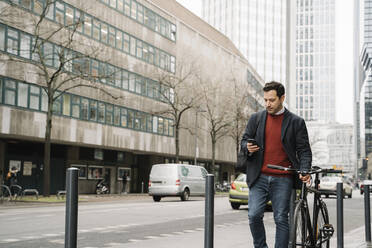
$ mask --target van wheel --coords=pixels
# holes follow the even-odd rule
[[[153,196],[153,200],[156,202],[159,202],[161,199],[161,197],[159,196]]]
[[[188,200],[190,196],[190,192],[188,188],[184,189],[184,190],[181,196],[181,200],[183,201],[187,201]]]

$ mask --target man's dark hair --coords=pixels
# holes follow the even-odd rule
[[[279,98],[285,94],[285,89],[283,85],[283,84],[280,83],[275,81],[271,81],[271,82],[266,83],[263,89],[263,91],[267,92],[271,90],[275,90],[277,94],[277,95]]]

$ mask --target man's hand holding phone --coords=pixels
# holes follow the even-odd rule
[[[256,140],[252,139],[248,139],[247,148],[250,153],[252,153],[257,152],[260,148],[257,143]]]

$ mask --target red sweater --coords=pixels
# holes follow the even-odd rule
[[[279,166],[289,167],[291,164],[282,144],[281,139],[281,130],[284,114],[276,115],[267,114],[266,124],[265,129],[265,145],[263,166],[262,167],[261,172],[266,175],[275,176],[288,176],[292,174],[286,171],[282,171],[268,168],[266,164],[281,165]]]

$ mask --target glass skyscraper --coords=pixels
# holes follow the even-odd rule
[[[251,0],[247,1],[225,0],[203,0],[202,9],[202,18],[232,40],[233,42],[265,81],[269,81],[274,80],[282,82],[286,82],[286,48],[286,42],[287,30],[286,26],[287,4],[287,0]]]
[[[335,122],[335,31],[335,0],[297,0],[296,5],[296,101],[296,113],[301,116],[306,120],[319,121],[326,123],[330,123]]]

